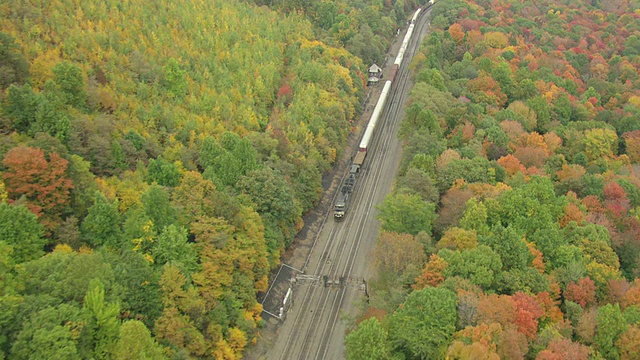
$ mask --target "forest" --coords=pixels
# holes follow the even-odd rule
[[[323,179],[339,156],[361,110],[369,62],[381,62],[396,30],[417,5],[417,1],[239,1],[233,0],[129,1],[11,0],[0,4],[0,359],[240,359],[264,326],[257,295],[268,287],[268,275],[304,224],[303,217],[321,197]]]
[[[393,191],[378,208],[382,229],[373,256],[378,275],[371,283],[371,297],[345,340],[348,359],[585,359],[640,359],[640,140],[640,4],[637,0],[583,1],[438,0],[433,7],[430,32],[411,65],[416,80],[398,136],[403,144],[402,161]]]

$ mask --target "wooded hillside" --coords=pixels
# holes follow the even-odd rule
[[[412,65],[416,81],[399,135],[404,144],[403,159],[395,188],[378,210],[383,229],[373,257],[379,274],[372,284],[370,307],[346,341],[349,359],[638,359],[640,343],[640,167],[640,1],[485,1],[439,0],[433,8],[431,32]]]
[[[358,43],[355,24],[356,19],[370,18],[378,41],[389,35],[366,61],[379,60],[397,25],[404,23],[404,7],[393,2],[341,3],[328,21],[275,4],[229,1],[39,1],[13,0],[0,4],[0,235],[0,358],[23,359],[241,358],[243,349],[255,340],[262,322],[256,294],[268,286],[267,276],[302,225],[302,216],[321,198],[321,178],[341,153],[363,98],[367,65],[342,47],[350,41]]]

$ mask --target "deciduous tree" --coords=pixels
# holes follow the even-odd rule
[[[0,90],[4,91],[10,84],[23,84],[29,75],[29,64],[21,53],[19,47],[15,42],[14,38],[4,32],[0,32]]]
[[[594,344],[596,348],[601,354],[607,358],[615,359],[619,359],[620,355],[620,349],[615,345],[619,338],[627,330],[628,326],[622,314],[618,304],[608,304],[599,308],[597,312],[597,324],[596,333],[594,339]]]
[[[398,276],[402,274],[409,265],[419,269],[423,267],[426,261],[426,256],[424,252],[422,244],[415,239],[415,237],[409,234],[402,234],[387,232],[382,232],[377,240],[373,254],[373,262],[380,271],[388,271]]]
[[[505,295],[490,294],[480,298],[477,309],[478,311],[477,318],[479,323],[483,323],[487,324],[498,323],[504,328],[513,324],[515,320],[515,312],[516,308],[511,296]]]
[[[562,338],[561,339],[553,340],[548,344],[546,349],[538,353],[535,360],[588,360],[591,352],[589,348],[581,344],[573,342],[570,339]]]
[[[82,329],[80,336],[80,350],[82,357],[101,359],[108,359],[112,358],[116,343],[118,338],[120,327],[120,321],[118,317],[120,310],[119,304],[106,302],[104,285],[99,280],[95,279],[90,282],[88,291],[84,301],[83,312],[86,319],[86,323]]]
[[[348,334],[345,340],[347,360],[372,360],[390,358],[391,356],[390,345],[388,341],[388,335],[386,330],[375,317],[363,321],[359,324],[357,330]]]
[[[147,182],[151,183],[155,182],[162,186],[174,187],[179,185],[181,176],[178,168],[175,163],[166,162],[160,155],[157,159],[150,159],[147,170],[148,171]]]
[[[389,317],[389,339],[395,351],[401,352],[412,358],[439,358],[443,357],[452,337],[457,319],[456,308],[456,294],[447,289],[439,287],[440,288],[426,288],[422,290],[415,291],[409,295],[403,306]]]
[[[512,299],[515,306],[515,324],[519,332],[531,339],[537,335],[539,319],[544,315],[544,311],[539,306],[535,297],[521,292],[518,292],[513,295]]]
[[[11,247],[11,251],[9,255],[13,262],[18,263],[36,259],[44,254],[45,239],[42,237],[44,232],[42,225],[39,224],[35,215],[22,205],[16,206],[9,205],[5,202],[0,202],[0,240]]]
[[[435,210],[435,204],[426,202],[418,195],[398,194],[390,194],[379,207],[379,213],[378,217],[382,224],[382,228],[388,232],[407,233],[415,235],[422,231],[430,233],[432,229],[432,224],[436,217]]]
[[[563,294],[566,300],[574,302],[580,304],[584,308],[587,306],[594,305],[596,302],[596,293],[595,295],[596,286],[590,278],[586,277],[581,279],[576,283],[571,281],[567,286]]]
[[[529,352],[529,348],[526,336],[519,331],[513,328],[507,328],[503,333],[501,337],[500,342],[498,349],[498,353],[502,359],[524,359],[524,356]]]
[[[52,71],[55,77],[55,81],[64,99],[65,103],[79,109],[85,109],[87,97],[85,88],[85,84],[82,71],[79,67],[72,63],[67,61],[61,61],[52,68]]]
[[[610,158],[614,155],[614,150],[617,150],[618,137],[614,130],[607,129],[594,129],[590,130],[586,130],[584,134],[583,144],[585,148],[584,152],[588,159],[592,161],[603,157]]]
[[[423,270],[420,276],[415,279],[415,284],[411,285],[415,290],[419,290],[424,288],[428,286],[437,286],[444,281],[444,272],[448,264],[440,257],[436,254],[431,254],[429,260]]]
[[[454,250],[471,249],[475,248],[478,244],[477,237],[475,231],[471,230],[471,231],[455,227],[451,227],[444,234],[440,241],[436,244],[436,249],[448,248]]]
[[[500,257],[503,266],[505,270],[518,269],[523,269],[529,266],[533,258],[527,247],[526,243],[514,226],[509,226],[505,228],[499,225],[492,227],[492,234],[484,236],[480,238],[480,243],[491,247]]]
[[[33,314],[24,323],[11,349],[11,356],[20,359],[40,358],[43,359],[65,359],[78,360],[82,359],[78,348],[77,337],[78,333],[82,328],[81,324],[83,320],[80,309],[75,306],[68,304],[61,304],[55,307],[47,307]]]
[[[171,224],[163,229],[157,238],[153,245],[152,251],[154,262],[161,266],[169,262],[174,265],[185,269],[190,273],[197,269],[197,256],[193,244],[188,242],[186,229]]]
[[[619,348],[620,360],[629,360],[636,359],[640,357],[640,329],[636,325],[632,325],[622,334],[620,336],[616,342],[616,346]]]
[[[168,192],[162,187],[157,185],[153,185],[143,194],[141,199],[146,213],[152,221],[156,233],[160,233],[164,228],[176,222],[177,220],[177,215],[175,210],[170,201]]]
[[[120,245],[122,233],[121,228],[120,214],[118,210],[118,202],[109,201],[100,191],[96,191],[95,194],[94,204],[88,210],[88,214],[82,223],[81,229],[86,242],[94,246],[107,246],[116,248]]]
[[[623,138],[625,142],[626,148],[626,153],[629,157],[632,162],[636,163],[640,162],[640,130],[634,130],[623,134]]]
[[[59,223],[63,211],[70,201],[70,191],[73,187],[71,180],[67,177],[66,172],[68,161],[62,158],[56,152],[50,152],[47,159],[43,150],[36,148],[19,146],[10,150],[3,159],[3,165],[8,168],[3,174],[9,197],[11,201],[19,200],[23,195],[30,210],[39,217],[42,223],[50,230],[55,228]]]
[[[500,260],[500,256],[494,252],[491,248],[485,245],[481,245],[473,249],[454,252],[448,249],[439,250],[438,255],[444,259],[449,265],[445,271],[445,277],[458,276],[468,279],[474,284],[480,286],[484,289],[489,289],[494,282],[496,275],[500,272],[503,266]]]
[[[162,348],[152,337],[150,332],[142,322],[135,320],[130,320],[123,323],[120,328],[120,332],[118,340],[114,348],[114,359],[119,360],[141,360],[145,359],[154,360],[159,360],[166,359]]]

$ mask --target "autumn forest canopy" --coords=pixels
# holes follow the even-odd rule
[[[418,5],[417,1],[126,1],[43,1],[9,0],[0,7],[0,358],[21,359],[241,358],[245,347],[254,342],[263,321],[256,295],[267,288],[267,276],[302,225],[302,218],[320,199],[322,177],[344,151],[343,146],[360,111],[369,63],[382,61],[395,32]]]
[[[640,2],[632,0],[608,1],[491,1],[439,0],[431,12],[431,31],[411,66],[416,80],[399,134],[404,149],[395,188],[378,210],[383,229],[374,252],[377,275],[366,311],[346,339],[348,359],[636,359],[640,358],[640,123]]]

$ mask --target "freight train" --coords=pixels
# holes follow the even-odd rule
[[[402,64],[403,59],[413,33],[415,24],[422,9],[418,9],[413,15],[402,43],[381,93],[360,142],[358,151],[353,160],[349,173],[346,178],[334,205],[334,219],[338,221],[343,220],[349,205],[349,199],[357,181],[362,166],[367,155],[367,151],[376,126],[386,103],[390,90],[391,86],[394,81],[399,68]]]

